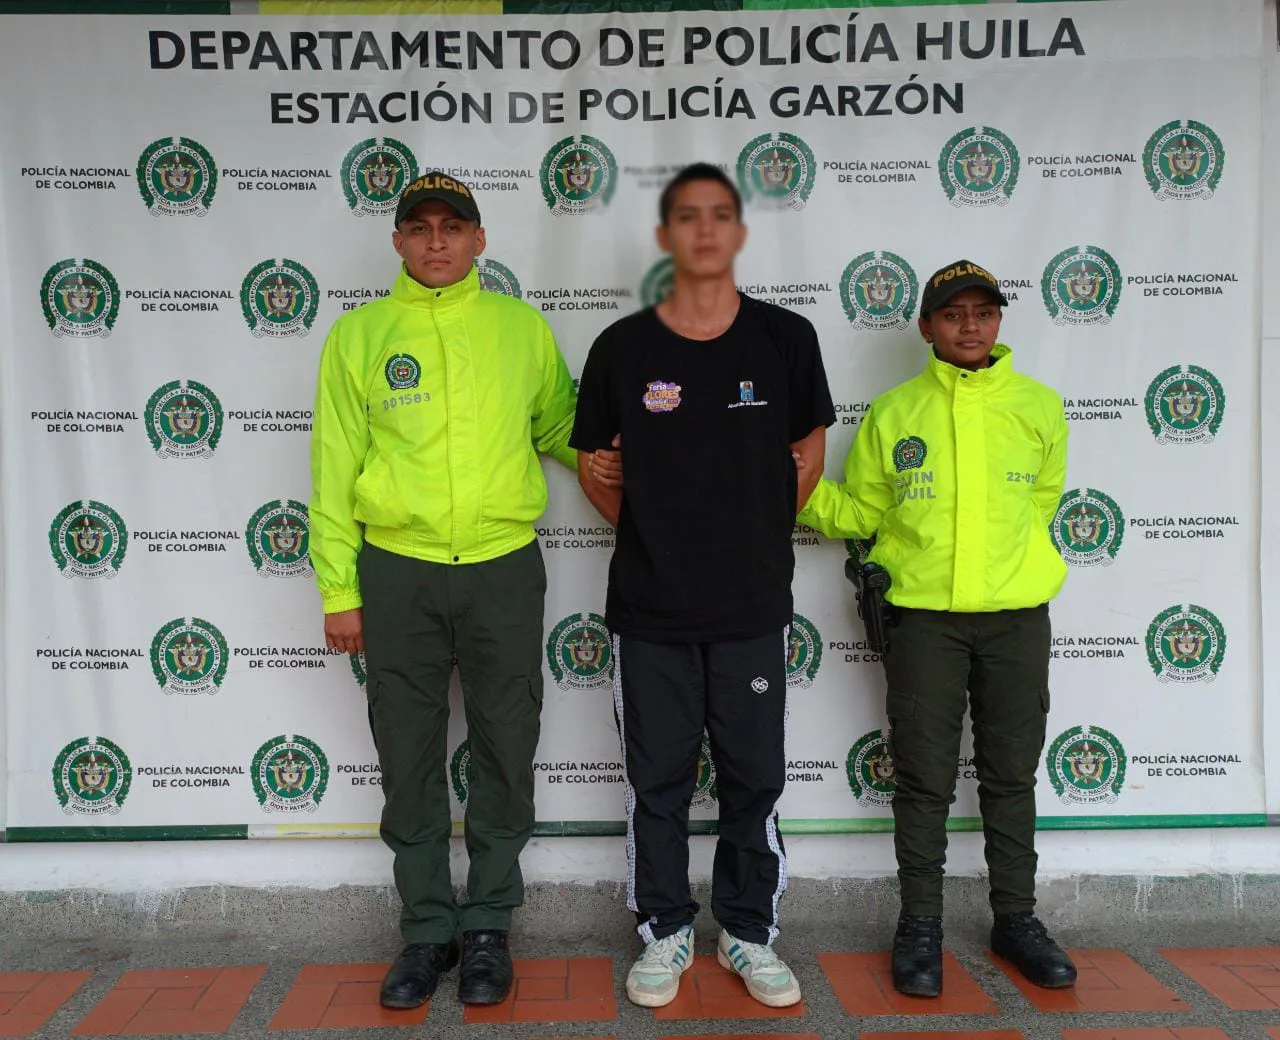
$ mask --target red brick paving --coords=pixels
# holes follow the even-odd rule
[[[1253,947],[1249,948],[1203,948],[1159,949],[1158,953],[1232,1010],[1272,1010],[1280,1008],[1280,947]]]
[[[611,957],[582,957],[578,958],[551,958],[514,961],[514,982],[511,995],[503,1003],[489,1006],[468,1005],[464,1007],[463,1020],[468,1024],[488,1024],[514,1022],[564,1022],[613,1020],[617,1015]]]
[[[233,1022],[266,969],[265,965],[216,968],[137,970],[127,972],[72,1031],[72,1036],[157,1035],[225,1032]]]
[[[68,971],[64,972],[24,972],[0,973],[0,1038],[30,1037],[48,1022],[56,1012],[93,975],[92,971]]]
[[[1188,1005],[1121,951],[1112,949],[1069,949],[1068,953],[1077,966],[1079,979],[1074,987],[1054,990],[1040,988],[1025,980],[1015,968],[994,954],[988,955],[1014,983],[1031,1004],[1042,1012],[1166,1012],[1191,1010]]]
[[[998,1012],[997,1006],[983,991],[950,951],[943,951],[943,992],[937,999],[900,995],[892,986],[889,953],[829,953],[817,955],[817,960],[846,1013],[851,1016],[951,1014],[982,1014]]]

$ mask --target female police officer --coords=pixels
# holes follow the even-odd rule
[[[844,484],[823,479],[798,518],[829,536],[877,539],[869,559],[886,568],[893,584],[887,596],[898,616],[886,658],[891,749],[896,772],[895,842],[902,906],[892,957],[893,984],[901,993],[936,997],[942,990],[942,883],[948,809],[954,797],[963,716],[968,692],[994,922],[990,946],[1036,985],[1053,988],[1073,985],[1076,969],[1035,916],[1035,776],[1045,736],[1050,644],[1048,601],[1058,593],[1067,572],[1047,533],[1064,483],[1067,434],[1062,400],[1054,391],[1014,370],[1011,351],[996,341],[1006,300],[990,272],[961,260],[932,275],[923,293],[919,330],[934,352],[923,372],[873,401],[846,461]]]

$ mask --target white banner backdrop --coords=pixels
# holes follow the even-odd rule
[[[1071,426],[1068,491],[1054,532],[1073,567],[1054,616],[1053,704],[1038,791],[1042,827],[1194,826],[1264,822],[1258,588],[1260,4],[1136,0],[1123,4],[710,14],[417,18],[6,18],[0,60],[23,97],[0,108],[0,184],[8,338],[1,355],[8,840],[372,833],[382,802],[356,662],[324,653],[319,605],[305,556],[310,410],[320,343],[335,317],[388,289],[396,273],[388,206],[411,172],[440,167],[474,185],[490,239],[482,277],[545,312],[575,373],[601,328],[661,293],[665,274],[652,235],[660,186],[683,163],[717,161],[744,184],[751,235],[737,272],[744,291],[794,308],[816,324],[841,422],[828,436],[828,471],[837,473],[867,402],[925,363],[913,322],[922,277],[963,255],[998,273],[1012,301],[1003,329],[1018,366],[1063,393]],[[865,647],[841,568],[847,549],[798,526],[787,791],[779,808],[790,832],[886,829],[893,776],[884,751],[882,669]],[[547,691],[536,776],[540,832],[619,833],[622,781],[600,616],[612,539],[565,470],[548,461],[551,504],[538,528],[549,560]],[[458,817],[468,782],[464,724],[454,710],[450,769]],[[974,824],[977,786],[967,742],[959,772],[956,825]],[[710,762],[700,771],[694,817],[715,819]],[[690,515],[687,538],[717,538]]]

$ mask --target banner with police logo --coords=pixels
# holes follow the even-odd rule
[[[1043,827],[1199,826],[1264,823],[1258,581],[1260,95],[1262,20],[1258,0],[1136,0],[1120,3],[892,7],[594,14],[450,16],[5,17],[0,60],[21,93],[0,108],[2,466],[7,838],[375,834],[381,777],[366,718],[363,660],[326,651],[309,555],[308,456],[316,365],[326,330],[341,314],[387,294],[398,267],[389,239],[396,195],[416,174],[437,167],[473,186],[489,237],[479,268],[485,290],[519,297],[546,316],[575,374],[601,328],[669,292],[673,273],[653,242],[659,190],[682,164],[718,162],[741,187],[751,234],[737,271],[741,290],[796,310],[817,326],[840,420],[828,435],[827,472],[836,475],[870,401],[926,362],[915,318],[928,273],[964,256],[995,273],[1010,299],[1002,333],[1016,365],[1062,393],[1071,430],[1067,487],[1049,529],[1071,572],[1053,611],[1052,683],[1049,724],[1036,791]],[[827,540],[796,526],[795,614],[785,647],[790,698],[784,831],[888,830],[894,785],[879,658],[868,650],[842,564],[866,545]],[[623,777],[611,696],[612,646],[602,613],[613,532],[586,504],[571,472],[547,461],[551,505],[537,526],[551,576],[545,621],[546,700],[536,770],[540,834],[621,834]],[[458,820],[468,795],[472,765],[456,687],[446,766]],[[934,496],[933,446],[917,435],[900,445],[909,496]],[[964,739],[953,827],[974,827],[977,810],[974,751]],[[696,828],[716,818],[716,769],[705,747],[694,783]],[[418,365],[409,352],[388,361],[386,378],[416,387]],[[720,535],[688,515],[683,537],[708,543]],[[751,400],[749,382],[726,387],[726,401]]]

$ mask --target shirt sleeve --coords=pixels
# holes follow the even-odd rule
[[[884,470],[880,439],[873,408],[866,413],[845,463],[843,484],[822,478],[798,518],[800,522],[815,528],[828,537],[857,538],[870,538],[877,532],[884,514],[894,505],[894,488]]]
[[[609,347],[603,336],[598,338],[590,349],[579,384],[577,412],[570,444],[581,451],[592,452],[601,448],[609,448],[615,435],[621,432],[620,419],[614,399]]]
[[[576,452],[569,445],[575,414],[575,394],[569,372],[549,326],[543,321],[543,383],[535,405],[535,413],[532,417],[531,431],[534,446],[540,452],[556,458],[559,462],[576,471],[577,463]]]
[[[1059,398],[1050,432],[1045,456],[1040,469],[1032,497],[1043,518],[1046,526],[1051,525],[1058,510],[1065,483],[1068,436],[1068,428],[1062,403]]]
[[[804,334],[794,341],[789,360],[789,442],[795,444],[819,427],[829,427],[835,423],[836,418],[816,331],[810,322],[804,320]]]
[[[363,526],[355,520],[355,484],[361,472],[371,442],[364,387],[358,375],[350,370],[340,346],[342,336],[337,326],[329,334],[322,350],[314,411],[310,451],[312,495],[309,507],[310,535],[309,552],[326,613],[346,611],[363,605],[355,565],[363,542]]]

